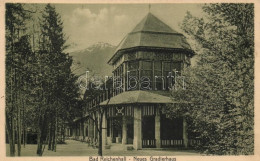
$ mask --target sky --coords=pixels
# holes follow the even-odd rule
[[[109,43],[113,45],[118,45],[121,40],[148,14],[149,10],[149,4],[55,4],[56,10],[60,14],[64,24],[64,32],[68,38],[68,42],[70,45],[69,51],[79,50],[84,49],[96,43],[101,42]],[[175,30],[179,32],[182,32],[179,27],[187,11],[191,12],[192,15],[196,16],[200,16],[202,13],[201,4],[151,4],[150,12],[160,19]]]

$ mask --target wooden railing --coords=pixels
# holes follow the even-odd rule
[[[161,140],[161,146],[162,148],[169,147],[182,147],[183,145],[183,140],[182,139],[176,140],[170,140],[166,139],[168,140]]]
[[[184,147],[184,144],[183,139],[162,139],[161,142],[161,147],[164,148],[169,148],[180,147]],[[156,140],[154,139],[143,139],[142,142],[142,147],[145,148],[156,148]],[[194,147],[196,145],[200,144],[200,140],[196,140],[192,139],[190,140],[188,140],[188,146],[190,147]]]
[[[143,138],[142,143],[142,147],[145,148],[155,148],[156,146],[156,140],[154,139],[146,139],[144,140]]]

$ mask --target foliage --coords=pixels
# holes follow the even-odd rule
[[[63,31],[63,24],[59,15],[55,10],[55,8],[49,4],[47,4],[42,15],[40,27],[41,32],[41,41],[39,46],[39,50],[37,54],[37,64],[36,68],[38,69],[37,78],[37,88],[34,89],[41,101],[39,106],[35,109],[38,115],[37,117],[38,129],[38,148],[37,152],[40,156],[42,153],[42,149],[41,144],[46,140],[48,140],[48,149],[56,151],[57,138],[59,133],[65,130],[58,130],[65,126],[64,124],[69,121],[70,116],[71,108],[81,108],[74,105],[78,105],[78,88],[76,84],[77,77],[71,73],[72,57],[62,51],[66,48],[65,44],[66,40]]]
[[[28,35],[22,33],[25,29],[25,22],[29,19],[29,14],[26,12],[21,4],[11,4],[7,3],[6,6],[6,42],[6,106],[5,110],[6,114],[6,131],[8,140],[10,144],[10,155],[13,156],[15,155],[15,142],[17,142],[17,153],[19,157],[21,154],[21,132],[23,126],[23,132],[25,125],[24,112],[21,112],[25,110],[24,103],[24,94],[27,88],[26,84],[23,83],[28,74],[23,70],[27,69],[26,62],[29,55],[31,54],[30,45],[28,42]]]
[[[37,153],[40,157],[42,155],[44,148],[43,144],[48,143],[48,149],[55,151],[57,142],[62,136],[64,139],[64,129],[67,124],[72,122],[76,115],[81,112],[82,106],[82,102],[79,98],[79,90],[76,84],[77,77],[71,72],[72,58],[66,53],[64,53],[66,39],[63,30],[63,24],[59,15],[51,5],[47,4],[42,14],[40,27],[39,42],[35,42],[34,35],[30,35],[27,31],[26,25],[27,21],[31,21],[28,16],[28,11],[25,10],[22,4],[7,4],[6,7],[6,91],[7,102],[6,107],[6,127],[10,144],[15,142],[15,133],[17,133],[18,143],[21,143],[21,133],[25,137],[28,126],[34,131],[37,131],[38,138],[37,139],[38,144]],[[14,147],[10,146],[10,154],[14,155],[15,151]],[[31,48],[37,43],[38,48],[34,50]],[[20,146],[18,146],[18,155],[20,155]]]
[[[187,86],[186,90],[173,91],[173,97],[181,102],[187,104],[181,104],[168,107],[169,114],[177,113],[190,119],[190,130],[200,134],[196,137],[201,140],[201,144],[197,147],[203,152],[209,154],[221,155],[226,154],[231,155],[250,154],[254,153],[254,65],[254,8],[253,4],[205,4],[203,10],[208,17],[200,18],[195,17],[188,13],[184,19],[181,27],[184,31],[195,43],[195,50],[197,54],[197,64],[187,69],[183,72]],[[190,134],[189,138],[195,137]]]
[[[84,111],[83,109],[83,114],[87,114],[88,115],[88,119],[90,119],[94,122],[96,129],[98,133],[98,137],[96,136],[98,138],[94,138],[95,140],[97,139],[98,141],[98,155],[101,156],[103,155],[103,151],[102,148],[105,143],[102,142],[102,134],[103,136],[102,129],[103,123],[103,118],[105,114],[105,109],[98,105],[101,103],[99,97],[100,96],[106,95],[106,96],[108,100],[107,104],[109,103],[111,95],[112,95],[113,79],[109,79],[104,82],[101,80],[96,81],[92,80],[88,82],[86,92],[85,90],[83,101],[84,99],[85,107],[87,107]],[[93,99],[97,104],[95,107],[87,106],[88,102],[92,101]]]

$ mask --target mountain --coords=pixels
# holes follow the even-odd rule
[[[93,45],[85,49],[77,51],[71,52],[70,55],[73,59],[73,63],[72,70],[76,75],[81,75],[86,74],[86,71],[90,71],[90,75],[96,74],[94,75],[105,76],[107,75],[111,77],[113,68],[112,66],[107,64],[108,60],[111,58],[114,53],[116,47],[112,45],[107,43],[100,42],[98,43]]]

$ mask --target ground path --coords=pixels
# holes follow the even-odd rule
[[[85,143],[73,140],[66,140],[66,144],[58,144],[57,146],[57,150],[56,152],[50,151],[47,150],[47,145],[45,149],[43,156],[96,156],[99,149],[95,149],[89,146]],[[102,153],[106,156],[158,156],[176,156],[183,155],[181,156],[194,155],[202,155],[192,150],[176,150],[170,149],[166,150],[150,149],[141,150],[135,151],[137,150],[130,151],[126,151],[122,149],[121,150],[115,149],[107,149]],[[37,145],[35,144],[28,144],[24,149],[22,145],[22,156],[36,156],[36,151]],[[9,145],[6,145],[7,151],[7,156],[9,156]]]

